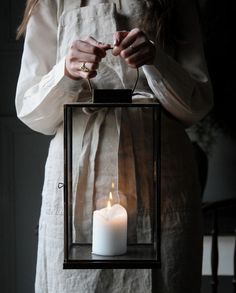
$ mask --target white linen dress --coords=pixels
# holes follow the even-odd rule
[[[39,227],[38,255],[35,288],[36,293],[105,293],[151,292],[151,270],[63,270],[63,190],[58,189],[58,183],[63,181],[63,104],[78,101],[86,101],[91,98],[85,80],[74,81],[64,75],[65,57],[69,46],[75,39],[82,39],[90,35],[102,42],[112,43],[113,33],[118,30],[129,30],[137,26],[138,21],[143,15],[141,8],[142,0],[92,0],[86,1],[64,0],[40,0],[28,24],[25,40],[20,74],[17,87],[16,100],[17,115],[24,123],[34,130],[47,135],[55,135],[51,141],[45,169],[45,177],[42,195],[42,203]],[[212,105],[212,93],[204,58],[197,16],[193,1],[182,0],[176,2],[180,15],[175,27],[181,32],[173,48],[168,48],[168,53],[157,46],[155,65],[146,65],[141,67],[136,99],[148,102],[158,101],[163,105],[161,146],[162,152],[162,212],[161,216],[162,224],[162,269],[156,274],[160,293],[200,293],[202,240],[201,231],[200,196],[196,165],[194,159],[190,140],[185,132],[185,127],[191,125],[199,120],[208,112]],[[109,142],[118,143],[117,137],[109,137],[109,131],[116,126],[114,115],[109,115],[106,131],[106,135],[101,138],[95,127],[88,127],[89,115],[86,122],[78,120],[78,131],[74,133],[78,140],[78,167],[75,175],[82,184],[77,192],[85,192],[85,216],[91,212],[92,183],[97,190],[108,189],[106,182],[110,182],[111,177],[115,176],[116,162],[103,173],[95,163],[95,153],[99,161],[105,154],[108,160],[112,153]],[[120,59],[108,53],[100,65],[97,77],[92,80],[93,86],[101,88],[131,88],[135,79],[135,71],[128,68]],[[106,154],[97,152],[93,139],[96,136],[106,148]],[[143,219],[143,228],[148,232],[148,219]],[[96,115],[93,125],[99,125],[99,115]],[[126,161],[132,166],[132,154]],[[89,137],[87,145],[82,143],[86,136]],[[138,143],[134,138],[133,145],[138,148]]]

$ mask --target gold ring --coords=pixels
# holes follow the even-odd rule
[[[87,68],[85,64],[87,63],[85,62],[83,62],[83,64],[80,68],[79,67],[80,71],[85,72],[90,72],[89,68]]]

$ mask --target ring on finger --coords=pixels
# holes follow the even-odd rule
[[[133,53],[135,49],[135,47],[133,45],[130,45],[129,48],[130,48]]]
[[[82,66],[79,68],[80,71],[85,72],[90,72],[89,68],[87,67],[86,66],[86,62],[83,62]]]

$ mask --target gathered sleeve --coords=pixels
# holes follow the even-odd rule
[[[80,86],[80,81],[72,80],[64,75],[65,57],[56,64],[57,52],[57,17],[58,5],[56,1],[42,0],[37,6],[28,23],[26,33],[19,77],[17,85],[16,96],[16,109],[18,118],[33,130],[49,135],[54,134],[61,123],[63,119],[63,104],[77,100],[77,93]]]
[[[185,125],[190,126],[200,120],[209,112],[213,105],[213,96],[211,84],[206,66],[200,28],[195,1],[191,0],[177,0],[174,12],[175,41],[176,45],[175,50],[175,55],[172,59],[162,48],[157,48],[155,65],[146,65],[142,67],[150,87],[165,109]]]

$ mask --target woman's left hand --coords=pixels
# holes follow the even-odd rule
[[[133,68],[137,68],[144,65],[150,65],[154,63],[156,51],[155,45],[150,41],[148,39],[144,32],[137,28],[135,28],[130,31],[121,31],[115,32],[114,37],[114,44],[113,55],[116,56],[120,55],[126,62],[128,66]]]

